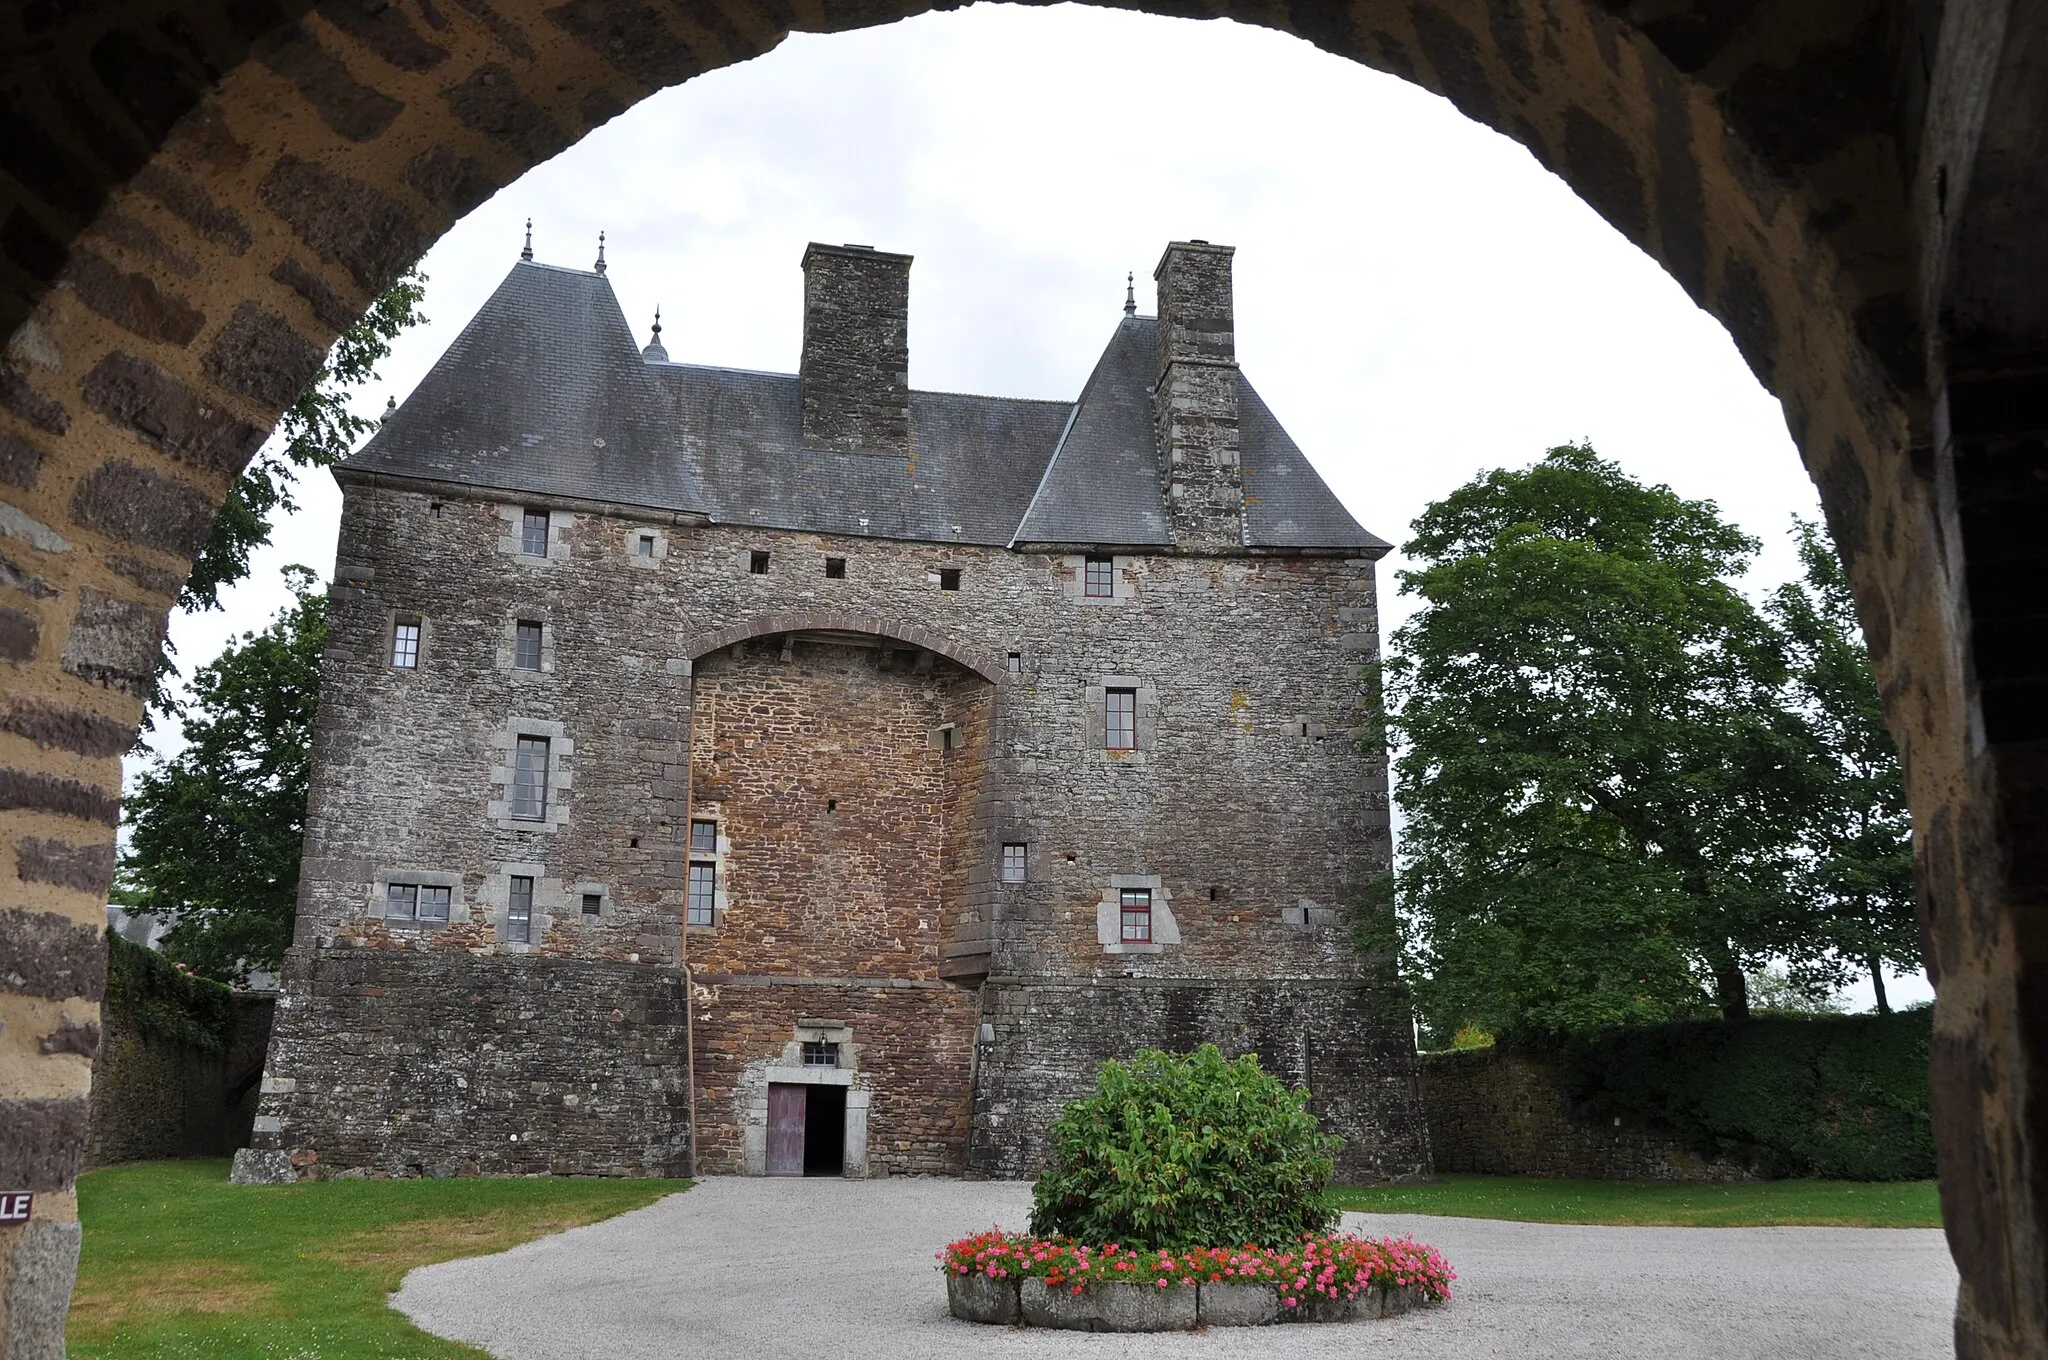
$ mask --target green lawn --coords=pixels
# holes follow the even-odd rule
[[[1333,1196],[1342,1208],[1369,1213],[1401,1213],[1581,1224],[1710,1227],[1802,1225],[1937,1228],[1941,1226],[1937,1187],[1934,1181],[1880,1182],[1789,1180],[1718,1184],[1613,1182],[1464,1175],[1450,1175],[1426,1184],[1340,1188]]]
[[[95,1172],[79,1178],[79,1212],[86,1234],[68,1330],[72,1360],[205,1357],[209,1360],[354,1360],[358,1357],[474,1357],[483,1352],[427,1336],[385,1303],[405,1272],[418,1265],[502,1250],[534,1238],[622,1213],[688,1187],[688,1181],[541,1178],[329,1182],[263,1188],[229,1186],[225,1160],[139,1163]]]

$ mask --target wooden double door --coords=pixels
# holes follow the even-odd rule
[[[767,1174],[771,1176],[842,1175],[844,1171],[845,1118],[847,1087],[840,1085],[770,1083],[767,1148]]]

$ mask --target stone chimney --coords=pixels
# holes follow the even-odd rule
[[[1155,391],[1155,425],[1162,480],[1175,548],[1191,552],[1238,552],[1244,548],[1238,407],[1238,371],[1235,356],[1231,268],[1234,248],[1195,241],[1170,243],[1154,272],[1157,289],[1157,385]]]
[[[904,455],[910,451],[907,333],[908,277],[912,257],[857,245],[833,246],[811,242],[803,256],[805,312],[800,372],[802,435],[808,447]]]

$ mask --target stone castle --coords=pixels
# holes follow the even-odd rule
[[[1429,1167],[1407,1002],[1384,963],[1356,948],[1350,907],[1390,858],[1386,770],[1361,669],[1377,655],[1375,562],[1388,548],[1342,508],[1237,366],[1229,248],[1192,240],[1169,245],[1156,270],[1158,319],[1125,309],[1078,399],[1049,402],[920,391],[908,386],[908,256],[813,243],[804,254],[804,335],[794,376],[671,362],[659,339],[638,347],[604,274],[520,261],[423,382],[337,475],[345,494],[298,913],[245,1179],[316,1174],[1032,1174],[1056,1108],[1089,1087],[1099,1060],[1212,1040],[1308,1087],[1349,1180],[1415,1176]]]

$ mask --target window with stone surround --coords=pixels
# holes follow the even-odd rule
[[[582,914],[586,916],[597,916],[601,914],[603,903],[603,895],[599,893],[586,893],[581,894]]]
[[[542,821],[546,819],[547,807],[549,739],[545,737],[519,735],[516,740],[510,815],[513,819]]]
[[[640,557],[652,559],[655,555],[655,537],[650,534],[642,534],[638,536],[637,551]]]
[[[1105,748],[1112,750],[1135,750],[1137,745],[1137,694],[1134,688],[1110,688],[1105,690]]]
[[[521,670],[538,671],[542,669],[543,626],[541,622],[530,620],[518,620],[515,626],[514,667]]]
[[[1084,597],[1097,598],[1105,599],[1114,597],[1114,557],[1090,555],[1084,559]]]
[[[804,1040],[801,1044],[802,1066],[809,1067],[837,1068],[840,1061],[840,1044],[818,1040]]]
[[[544,508],[527,507],[522,511],[520,550],[522,555],[545,558],[548,554],[548,538],[550,519],[549,511]]]
[[[962,571],[958,568],[943,568],[938,573],[940,589],[944,591],[958,591],[961,587]]]
[[[716,863],[692,861],[688,869],[688,909],[687,924],[694,926],[711,926],[715,924],[716,890]]]
[[[1152,943],[1151,909],[1152,905],[1150,889],[1123,889],[1120,893],[1121,921],[1120,940],[1125,943]]]
[[[449,918],[452,888],[445,886],[392,882],[387,885],[385,915],[387,919],[434,924],[446,924]]]
[[[1027,843],[1004,843],[1001,848],[1000,881],[1007,884],[1022,883],[1026,881],[1027,861]]]
[[[768,575],[770,566],[770,552],[765,550],[752,550],[749,556],[749,573],[755,575]]]
[[[390,666],[395,669],[412,669],[417,667],[419,654],[422,621],[419,615],[400,615],[394,618]]]
[[[827,579],[846,579],[846,559],[842,557],[826,557],[825,562],[825,575]]]
[[[506,923],[506,939],[515,943],[531,943],[534,888],[534,877],[513,874],[510,878]]]

